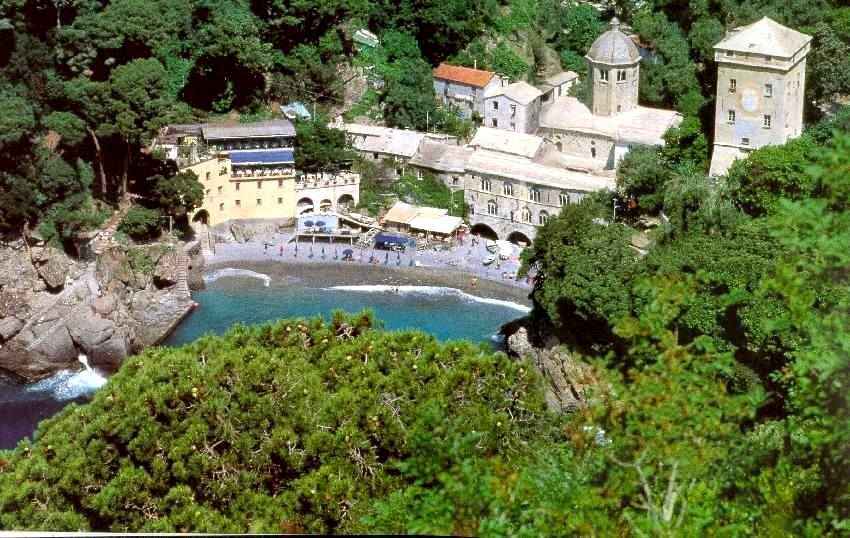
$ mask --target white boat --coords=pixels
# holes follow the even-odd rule
[[[496,256],[494,255],[489,255],[483,259],[482,264],[486,266],[491,264],[496,260]]]

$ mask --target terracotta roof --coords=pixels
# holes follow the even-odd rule
[[[456,66],[445,63],[441,63],[438,67],[433,70],[433,77],[476,87],[485,87],[491,80],[495,74],[494,72],[475,69],[466,67]]]

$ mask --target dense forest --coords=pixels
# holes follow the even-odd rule
[[[704,152],[708,146],[715,71],[710,48],[726,29],[766,15],[816,37],[809,62],[808,117],[814,122],[834,98],[850,90],[850,9],[835,0],[795,0],[651,1],[617,0],[598,9],[580,2],[545,0],[460,0],[412,2],[407,0],[229,1],[53,0],[4,0],[0,5],[0,105],[3,127],[0,137],[0,233],[15,233],[37,225],[46,238],[66,239],[103,221],[111,204],[129,192],[142,196],[157,212],[179,214],[180,207],[159,207],[155,192],[159,178],[168,178],[176,172],[142,150],[162,125],[237,113],[244,119],[269,117],[275,103],[301,101],[339,112],[343,104],[377,115],[390,126],[469,133],[469,126],[435,104],[429,69],[444,59],[493,69],[515,78],[534,79],[545,72],[565,68],[583,72],[585,50],[615,13],[632,27],[654,56],[642,68],[641,99],[646,104],[677,108],[687,117],[678,138]],[[346,87],[365,64],[383,83],[367,92],[358,103],[344,103]],[[358,56],[352,35],[360,28],[368,28],[382,39],[379,47]]]

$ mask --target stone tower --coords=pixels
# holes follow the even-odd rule
[[[810,50],[811,37],[781,25],[765,16],[755,23],[732,30],[714,48],[718,68],[714,142],[710,174],[714,176],[725,175],[734,160],[757,148],[771,144],[782,144],[802,133],[806,63],[806,57]]]
[[[620,30],[620,21],[616,17],[611,20],[609,29],[597,38],[586,55],[592,86],[592,111],[594,115],[611,116],[633,109],[638,105],[639,63],[641,58],[637,47],[631,39]]]

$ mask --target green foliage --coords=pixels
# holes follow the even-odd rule
[[[502,42],[491,51],[492,56],[491,65],[492,69],[498,73],[506,76],[512,80],[524,80],[529,72],[531,66],[520,57],[503,42]]]
[[[135,239],[147,239],[156,236],[160,233],[160,213],[156,210],[137,206],[129,209],[117,227],[119,231]]]
[[[45,212],[38,229],[41,235],[47,242],[55,245],[62,246],[73,239],[77,233],[93,230],[105,222],[109,215],[108,211],[97,208],[94,202],[91,198],[80,199],[84,194],[78,194],[66,198],[53,205]]]
[[[419,332],[386,333],[373,330],[370,316],[335,316],[329,324],[321,320],[287,320],[255,328],[236,327],[223,337],[207,337],[180,349],[155,348],[129,360],[87,406],[72,406],[40,427],[36,446],[25,442],[11,454],[0,472],[0,523],[5,528],[32,528],[176,531],[344,532],[372,511],[373,502],[405,487],[422,487],[442,473],[485,465],[487,460],[527,455],[529,436],[552,442],[559,437],[555,419],[546,413],[540,381],[528,365],[459,341],[443,344]],[[443,532],[450,532],[453,522],[466,526],[475,515],[458,512],[441,521]],[[49,499],[41,510],[35,500]]]
[[[391,185],[392,191],[401,199],[411,204],[448,209],[450,215],[465,217],[467,209],[464,199],[464,194],[462,190],[454,191],[444,184],[442,180],[430,173],[423,173],[421,179],[409,174],[401,177]]]
[[[745,212],[753,216],[759,216],[776,211],[781,198],[802,199],[812,196],[817,191],[817,184],[808,169],[812,160],[821,149],[809,136],[803,136],[780,146],[766,146],[754,151],[745,159],[734,162],[727,175],[727,180],[731,193]]]
[[[354,154],[346,137],[345,132],[328,126],[325,118],[320,115],[308,121],[296,121],[296,143],[298,150],[295,155],[297,169],[312,173],[323,171],[334,172],[353,160]]]
[[[35,118],[32,103],[19,94],[17,90],[4,86],[0,91],[0,146],[18,142],[31,133],[35,126]]]
[[[633,148],[621,161],[617,170],[617,187],[624,197],[634,199],[638,210],[646,213],[655,214],[663,207],[665,186],[672,178],[674,172],[661,160],[659,148],[644,146]]]
[[[68,146],[74,147],[81,143],[87,136],[86,127],[85,122],[76,115],[70,112],[56,111],[44,117],[43,122],[45,127],[58,133],[62,138],[62,143]]]
[[[203,205],[204,189],[197,176],[193,171],[187,170],[176,174],[169,178],[159,175],[149,179],[155,183],[153,191],[159,208],[169,215],[176,216],[182,216]]]

